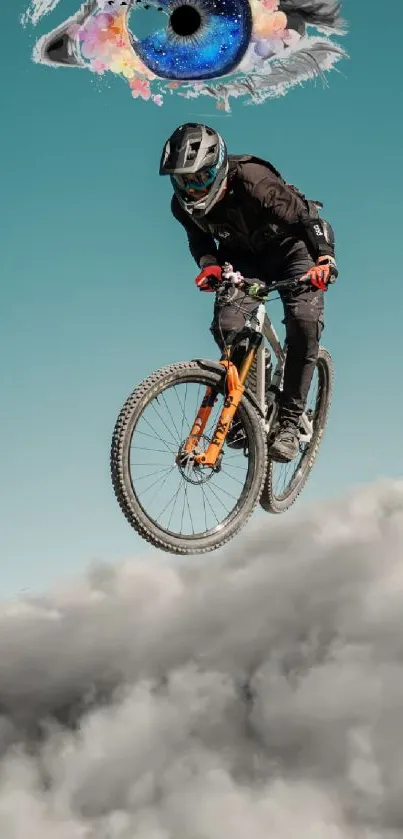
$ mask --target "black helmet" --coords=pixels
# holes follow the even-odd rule
[[[213,207],[220,195],[228,170],[228,162],[226,146],[221,136],[213,129],[203,124],[188,123],[178,127],[164,145],[159,170],[159,175],[170,175],[172,184],[179,201],[182,206],[188,213],[203,216]]]

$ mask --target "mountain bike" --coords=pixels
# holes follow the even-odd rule
[[[320,349],[305,409],[300,421],[299,456],[285,465],[271,460],[268,451],[277,429],[278,402],[282,387],[287,348],[286,341],[282,344],[266,311],[265,302],[257,300],[255,308],[244,313],[244,327],[229,338],[219,361],[201,358],[166,365],[148,376],[135,388],[122,407],[113,432],[110,459],[111,477],[116,498],[129,524],[146,540],[158,548],[176,554],[199,554],[217,549],[235,537],[245,525],[258,505],[266,512],[279,515],[289,509],[301,493],[316,459],[328,416],[333,387],[333,366],[331,356],[325,348]],[[256,281],[238,277],[230,265],[226,267],[216,296],[228,302],[235,285],[247,295],[247,286]],[[272,283],[270,293],[283,287],[295,285],[300,280]],[[233,362],[242,339],[245,346],[241,362]],[[241,430],[238,440],[233,428]]]

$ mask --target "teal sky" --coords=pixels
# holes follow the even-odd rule
[[[149,372],[167,362],[216,353],[209,331],[212,301],[194,288],[195,265],[188,254],[183,232],[169,217],[170,183],[158,177],[159,149],[175,125],[189,119],[206,121],[222,131],[232,153],[250,152],[270,158],[289,180],[325,204],[325,213],[336,230],[340,280],[327,295],[326,327],[322,340],[335,357],[336,377],[333,407],[323,449],[304,494],[305,502],[341,494],[353,485],[385,476],[401,476],[403,463],[401,440],[403,401],[401,382],[403,286],[401,262],[401,214],[403,134],[401,51],[403,8],[400,3],[389,21],[374,0],[361,4],[349,1],[343,5],[351,30],[343,42],[351,56],[328,75],[328,87],[313,81],[261,106],[247,108],[235,100],[232,115],[222,116],[208,99],[188,101],[175,97],[161,108],[131,99],[126,83],[111,76],[101,84],[85,71],[46,68],[31,63],[33,41],[77,8],[64,2],[34,30],[22,28],[18,19],[25,5],[7,2],[3,22],[1,109],[1,253],[0,372],[2,427],[0,442],[1,484],[1,596],[41,588],[59,578],[78,573],[94,559],[112,561],[149,550],[122,517],[113,496],[109,476],[109,447],[114,421],[127,395]],[[276,303],[271,310],[276,318],[281,311]]]

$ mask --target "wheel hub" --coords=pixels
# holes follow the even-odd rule
[[[176,459],[176,463],[183,478],[188,482],[195,485],[200,485],[209,481],[213,476],[221,470],[222,458],[222,453],[220,454],[216,464],[213,466],[207,466],[203,464],[195,462],[195,456],[201,454],[206,451],[211,440],[203,434],[198,444],[191,453],[186,452],[186,444],[187,440],[183,441],[178,452]]]

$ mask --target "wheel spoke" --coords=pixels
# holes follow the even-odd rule
[[[145,475],[139,476],[136,479],[137,481],[146,479],[151,477],[157,474],[160,474],[169,470],[174,467],[165,467],[162,469],[160,469],[153,472]]]
[[[161,421],[165,428],[171,436],[175,444],[175,446],[178,442],[175,438],[171,430],[165,421],[159,414],[156,407],[152,401],[151,406]]]
[[[168,444],[161,436],[156,433],[155,435],[160,441],[160,442],[164,444],[164,442],[166,446],[171,445],[172,445],[172,441]],[[151,428],[152,428],[152,426],[150,422],[144,417],[140,418]],[[137,434],[137,429],[136,432]]]
[[[162,517],[167,508],[169,507],[172,502],[172,500],[174,501],[173,508],[174,509],[176,502],[177,498],[181,488],[181,484],[179,484],[178,489],[172,496],[165,505],[158,517],[158,519]],[[169,526],[172,514],[173,514],[173,510],[172,510],[168,525],[169,528]]]
[[[213,515],[217,523],[218,524],[219,524],[219,520],[212,506],[211,505],[204,488],[203,489],[203,496]]]
[[[176,432],[178,442],[179,446],[182,441],[181,436],[179,432],[176,427],[175,421],[170,410],[165,398],[164,394],[162,392],[161,396],[167,409],[167,411],[170,417]]]
[[[166,475],[163,481],[160,485],[160,488],[154,497],[154,500],[166,482],[168,478],[170,473],[174,470],[175,467],[170,467],[168,475]],[[143,489],[143,493],[147,492],[151,489],[158,483],[160,482],[160,478],[157,478],[153,483],[144,490]]]
[[[136,429],[136,434],[148,437],[148,438],[155,439],[155,437],[153,435],[149,434],[146,432],[141,431],[138,429]],[[172,445],[169,441],[169,444],[167,441],[160,437],[156,437],[167,446]]]

